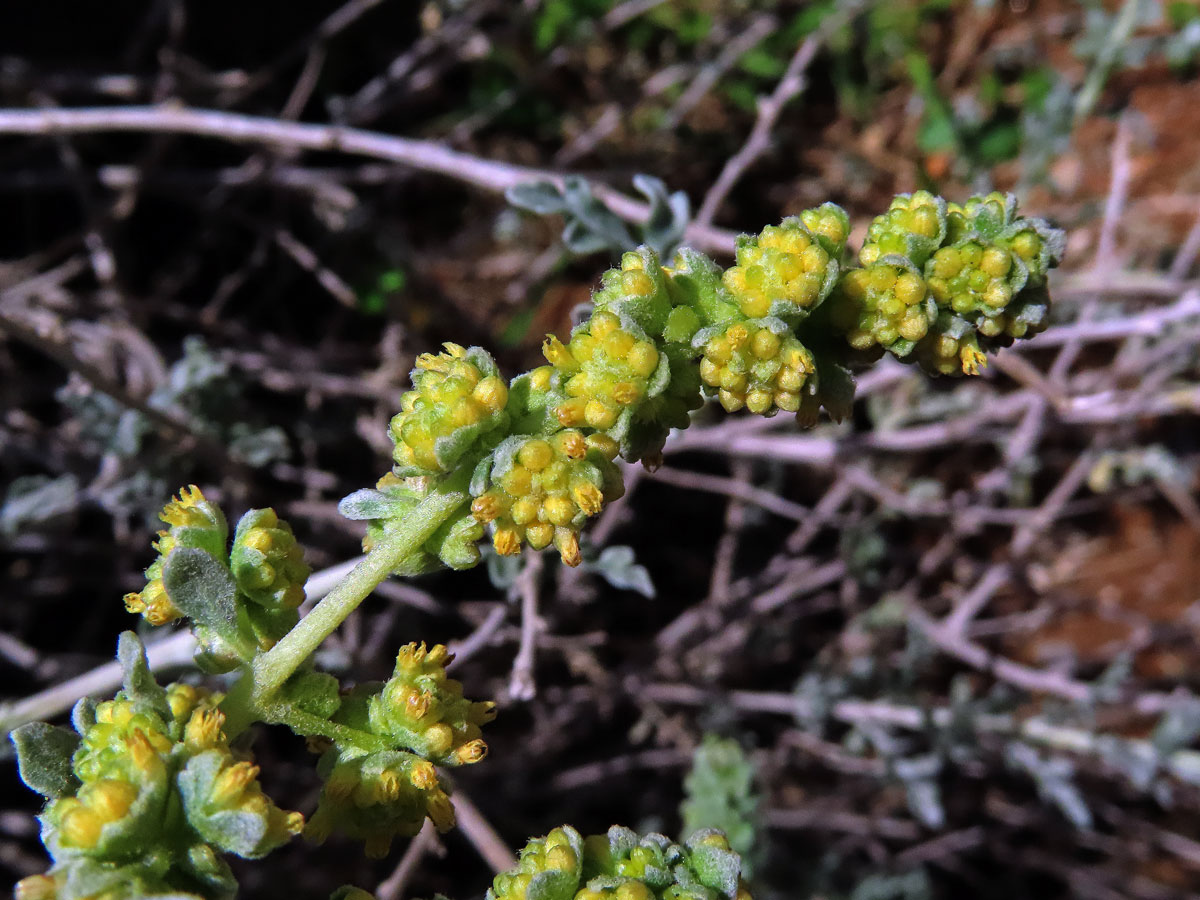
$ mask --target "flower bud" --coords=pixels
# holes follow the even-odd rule
[[[412,754],[399,751],[384,751],[363,756],[342,756],[328,776],[316,810],[305,829],[305,837],[320,844],[335,830],[364,842],[366,855],[375,858],[385,856],[395,836],[411,837],[416,835],[427,817],[443,832],[454,825],[453,807],[430,765]]]
[[[557,388],[562,398],[553,409],[553,415],[562,426],[568,428],[586,427],[603,432],[613,428],[623,413],[638,406],[650,393],[651,378],[660,364],[660,354],[655,344],[630,320],[623,322],[615,312],[597,310],[588,321],[575,329],[568,344],[564,345],[555,337],[549,336],[543,346],[544,355],[555,369]]]

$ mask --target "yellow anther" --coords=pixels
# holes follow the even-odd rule
[[[430,763],[424,760],[419,760],[413,764],[410,774],[410,783],[419,789],[427,791],[437,788],[439,783],[435,767]]]
[[[575,398],[558,405],[555,409],[555,416],[559,423],[565,427],[571,427],[581,425],[586,422],[585,412],[588,402],[582,398]]]
[[[434,703],[434,698],[432,694],[426,691],[410,693],[406,698],[404,706],[406,715],[414,721],[419,721],[427,716]]]
[[[970,346],[964,346],[960,352],[962,369],[963,372],[968,375],[978,375],[979,368],[987,366],[987,359],[985,354],[981,352],[978,348]]]
[[[129,782],[112,779],[102,779],[86,785],[79,792],[79,799],[88,808],[104,823],[116,821],[124,817],[138,797],[138,788]]]
[[[24,878],[17,882],[14,888],[14,900],[55,900],[58,896],[58,885],[53,877],[46,875],[32,875]]]
[[[559,551],[562,562],[566,565],[574,567],[579,565],[582,561],[577,534],[572,530],[558,527],[555,531],[554,542],[556,547]]]
[[[622,405],[630,405],[636,402],[641,396],[641,391],[637,386],[629,382],[620,382],[613,386],[612,395],[615,400]]]
[[[578,431],[568,431],[560,433],[557,437],[558,446],[562,453],[570,459],[577,460],[585,457],[588,449],[588,442]]]
[[[439,790],[427,798],[427,815],[439,832],[445,832],[454,827],[455,823],[455,813],[453,805],[448,797],[444,792]]]
[[[493,545],[496,552],[500,555],[505,556],[514,555],[520,552],[521,541],[519,535],[515,529],[506,528],[497,530],[493,538]]]
[[[604,501],[603,495],[599,488],[589,483],[583,483],[575,486],[573,493],[576,504],[586,515],[591,516],[597,515],[601,511]]]
[[[225,737],[221,730],[224,723],[225,717],[218,709],[199,709],[191,714],[184,731],[184,741],[191,750],[203,750],[212,749],[224,741]]]
[[[251,763],[247,762],[238,762],[231,765],[220,773],[214,781],[210,800],[219,806],[234,806],[244,793],[254,782],[259,772],[259,768]]]
[[[457,762],[461,764],[474,764],[486,757],[488,749],[487,745],[484,741],[476,739],[464,744],[456,749],[454,755]]]

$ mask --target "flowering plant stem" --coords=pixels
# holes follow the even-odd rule
[[[255,720],[276,721],[290,720],[294,711],[277,697],[278,690],[287,680],[378,585],[387,579],[403,560],[418,550],[455,510],[468,501],[466,471],[460,476],[436,485],[417,507],[381,539],[352,571],[341,581],[277,644],[250,664],[220,707],[226,718],[226,732],[231,738]]]

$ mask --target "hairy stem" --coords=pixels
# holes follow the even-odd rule
[[[356,567],[337,585],[282,639],[270,651],[255,659],[221,706],[227,717],[226,730],[231,737],[255,719],[270,719],[268,711],[274,707],[273,696],[283,684],[380,583],[387,579],[402,561],[414,554],[469,496],[465,488],[466,472],[460,477],[455,477],[438,486],[407,516],[378,542]]]

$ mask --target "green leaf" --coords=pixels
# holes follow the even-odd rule
[[[147,663],[144,646],[136,634],[130,630],[119,634],[117,658],[123,672],[124,691],[128,699],[138,704],[143,704],[159,714],[165,722],[172,719],[165,691],[157,682]]]
[[[73,475],[66,475],[53,479],[39,475],[15,479],[11,482],[0,509],[0,535],[8,537],[48,524],[54,519],[73,511],[79,503],[79,483]]]
[[[525,892],[525,900],[572,900],[579,885],[578,873],[558,870],[547,870],[535,874]]]
[[[594,561],[585,561],[584,570],[598,574],[612,586],[618,589],[635,591],[652,600],[656,595],[654,584],[647,569],[636,562],[635,553],[631,547],[620,545],[606,547]]]
[[[96,722],[96,702],[88,697],[84,697],[79,700],[72,709],[71,717],[72,725],[77,733],[81,735]]]
[[[20,779],[31,789],[49,799],[73,795],[80,785],[72,769],[72,757],[79,744],[80,736],[69,730],[42,722],[32,722],[18,727],[9,736],[16,749]]]
[[[664,181],[655,177],[640,173],[633,176],[633,183],[636,189],[646,197],[650,204],[649,218],[643,227],[643,241],[663,259],[669,259],[683,239],[690,216],[690,201],[686,193],[678,191],[668,195]]]
[[[266,810],[252,811],[247,808],[226,808],[210,800],[216,788],[216,782],[229,760],[227,754],[219,750],[209,750],[192,757],[176,779],[187,820],[206,841],[221,850],[249,859],[258,858],[273,850],[273,845],[267,842],[268,821]]]
[[[701,832],[688,841],[692,851],[688,866],[704,886],[717,891],[729,898],[734,898],[737,892],[741,866],[740,858],[737,853],[700,842],[706,836],[706,832]]]
[[[171,602],[188,617],[197,623],[228,637],[236,634],[236,606],[237,588],[233,577],[226,564],[205,550],[193,548],[177,548],[167,557],[163,570],[163,583]]]
[[[542,215],[561,213],[568,208],[561,191],[553,182],[543,180],[521,183],[506,189],[505,196],[509,203],[520,208]]]
[[[394,494],[372,489],[361,489],[343,498],[338,505],[338,511],[345,518],[358,521],[390,518],[411,511],[417,501],[415,497]]]
[[[341,705],[339,682],[335,677],[326,673],[309,671],[293,675],[282,687],[283,696],[291,704],[322,719],[329,719]]]

